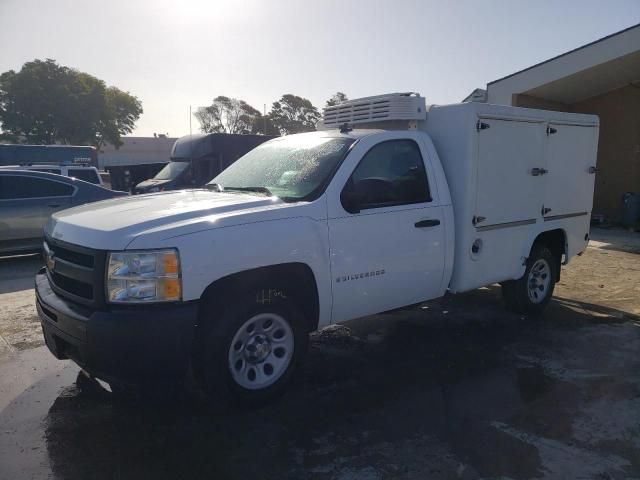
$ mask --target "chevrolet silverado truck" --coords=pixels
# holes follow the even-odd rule
[[[155,383],[180,384],[191,372],[207,393],[259,404],[282,392],[305,355],[309,333],[329,325],[500,282],[508,307],[531,315],[542,311],[551,298],[562,264],[584,251],[588,243],[599,121],[595,116],[474,103],[428,107],[418,94],[398,93],[354,100],[325,109],[320,131],[276,138],[256,147],[214,178],[205,188],[141,195],[77,207],[54,214],[45,229],[46,266],[36,276],[37,307],[48,347],[58,359],[70,359],[117,390]]]

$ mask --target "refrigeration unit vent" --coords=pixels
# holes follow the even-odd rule
[[[354,125],[397,120],[412,120],[417,121],[426,119],[426,105],[425,98],[416,93],[407,92],[405,93],[394,93],[345,101],[337,105],[324,108],[322,124],[326,128],[333,128],[340,127],[346,124],[350,126]]]

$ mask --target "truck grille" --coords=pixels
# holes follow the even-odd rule
[[[59,274],[51,271],[50,276],[56,286],[64,291],[89,300],[93,300],[93,285]]]
[[[66,248],[61,247],[60,245],[56,245],[55,250],[55,257],[66,261],[72,263],[89,268],[94,268],[95,257],[92,255],[75,251],[70,250]]]
[[[59,295],[75,302],[89,306],[99,308],[104,306],[104,273],[106,252],[87,248],[67,243],[47,237],[44,244],[47,276],[53,290]]]

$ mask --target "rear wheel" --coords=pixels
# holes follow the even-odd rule
[[[539,313],[546,307],[552,296],[556,281],[558,262],[549,248],[544,245],[534,245],[527,261],[527,265],[524,275],[519,279],[502,283],[502,293],[508,307],[520,313]]]
[[[304,326],[303,317],[293,302],[284,299],[272,304],[257,304],[255,297],[250,296],[241,301],[237,301],[217,318],[208,319],[211,325],[202,345],[199,368],[200,376],[206,391],[210,396],[219,397],[223,400],[235,400],[246,404],[259,405],[281,395],[291,381],[294,371],[303,358],[307,348],[308,334]]]

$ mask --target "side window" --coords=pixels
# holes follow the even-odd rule
[[[379,144],[370,149],[362,159],[352,174],[340,197],[345,210],[352,212],[370,208],[428,202],[431,200],[423,159],[418,146],[413,140],[391,140]]]
[[[0,198],[5,199],[23,199],[47,197],[52,197],[71,196],[74,190],[72,186],[59,182],[40,178],[15,175],[16,176],[3,176],[0,191]]]
[[[100,182],[98,175],[96,171],[92,169],[79,169],[68,169],[68,176],[77,178],[77,179],[85,181],[91,183],[95,184],[99,184]]]

